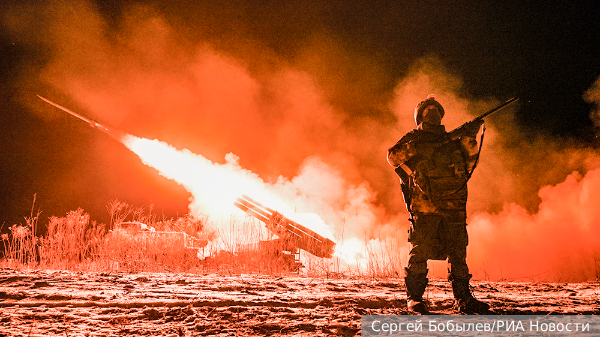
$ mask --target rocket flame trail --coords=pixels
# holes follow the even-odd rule
[[[315,214],[302,214],[296,213],[288,206],[275,196],[272,186],[266,183],[256,174],[239,166],[238,157],[231,153],[227,155],[225,164],[214,163],[200,155],[193,153],[187,149],[179,150],[163,142],[128,135],[122,139],[125,146],[140,157],[143,163],[158,170],[160,174],[179,183],[193,195],[195,203],[203,207],[202,211],[213,216],[226,216],[231,214],[235,208],[233,205],[236,198],[245,193],[250,194],[275,206],[276,209],[286,216],[301,222],[305,226],[326,237],[333,239],[332,234],[322,220]]]
[[[150,140],[129,135],[123,139],[124,145],[140,157],[145,164],[158,170],[160,174],[181,184],[197,198],[205,195],[206,204],[210,211],[220,213],[232,211],[232,205],[236,198],[243,193],[252,193],[244,191],[251,191],[255,194],[260,187],[261,181],[256,175],[239,167],[235,157],[228,155],[226,164],[220,165],[212,162],[202,156],[193,153],[186,149],[180,151],[163,142],[156,140]],[[260,194],[264,196],[264,191]]]

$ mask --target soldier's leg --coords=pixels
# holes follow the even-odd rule
[[[427,273],[427,256],[425,247],[421,245],[411,245],[411,250],[408,265],[405,269],[406,273],[405,280],[407,295],[407,308],[412,311],[424,314],[427,314],[427,309],[423,299],[423,295],[428,284]]]
[[[445,234],[447,242],[448,261],[450,265],[450,273],[449,277],[452,278],[464,279],[470,277],[469,270],[466,261],[466,251],[468,243],[468,236],[465,223],[445,223]]]
[[[469,283],[471,276],[466,261],[466,250],[468,242],[468,236],[466,228],[466,224],[449,224],[449,234],[456,239],[449,247],[449,256],[450,272],[449,279],[452,284],[453,292],[455,299],[455,306],[460,312],[469,313],[486,313],[489,309],[489,305],[474,298],[470,290]]]
[[[416,215],[414,221],[411,227],[409,238],[411,245],[411,249],[407,267],[405,280],[407,292],[407,305],[408,309],[419,313],[427,313],[427,309],[422,297],[424,293],[428,283],[427,275],[428,271],[427,266],[427,260],[432,256],[431,247],[431,233],[436,233],[439,222],[439,218]]]

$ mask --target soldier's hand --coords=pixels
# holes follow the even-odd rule
[[[460,142],[463,148],[466,152],[468,157],[477,154],[478,150],[477,144],[478,146],[478,144],[475,138],[473,137],[469,137],[465,136],[460,138]]]
[[[465,131],[464,135],[470,137],[475,137],[484,123],[484,121],[480,119],[475,119],[475,120],[468,122],[464,125],[464,129]]]

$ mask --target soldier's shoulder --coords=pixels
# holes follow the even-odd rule
[[[411,141],[417,139],[422,132],[422,130],[414,129],[404,135],[397,143],[403,143]]]

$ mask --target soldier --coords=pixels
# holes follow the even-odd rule
[[[466,261],[466,249],[468,242],[466,223],[467,182],[478,160],[478,150],[476,137],[484,121],[480,120],[468,123],[461,135],[450,135],[441,123],[445,113],[443,106],[430,95],[416,106],[414,113],[417,128],[409,132],[388,150],[388,161],[395,169],[400,178],[404,199],[411,218],[408,241],[411,245],[410,255],[406,272],[407,306],[409,310],[424,314],[428,312],[422,296],[427,286],[427,260],[449,260],[449,278],[451,282],[457,310],[464,313],[483,313],[488,311],[489,305],[474,298],[470,292],[469,283],[471,276]]]

